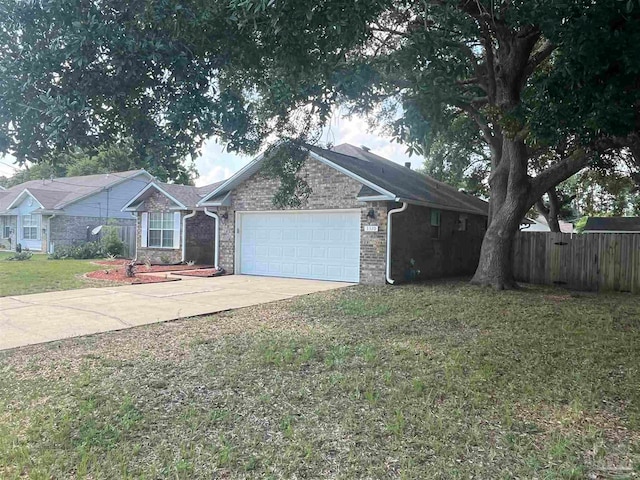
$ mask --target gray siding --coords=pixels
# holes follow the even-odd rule
[[[133,219],[131,213],[120,211],[124,206],[147,185],[151,177],[147,174],[142,173],[117,185],[72,204],[64,208],[65,214],[69,216],[127,219]]]

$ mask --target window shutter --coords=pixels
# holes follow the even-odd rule
[[[180,248],[180,229],[181,213],[179,212],[174,212],[174,219],[173,242],[173,248]]]
[[[146,248],[148,245],[148,212],[142,212],[141,217],[141,247]]]

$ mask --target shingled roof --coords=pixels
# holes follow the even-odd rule
[[[357,197],[363,200],[384,200],[408,203],[487,216],[488,212],[488,203],[472,195],[462,192],[451,186],[361,148],[348,144],[341,144],[330,150],[310,145],[306,146],[312,157],[331,166],[361,182],[363,186]],[[264,158],[260,156],[214,190],[199,203],[199,205],[216,205],[231,190],[244,180],[258,171]]]
[[[341,144],[330,150],[310,146],[310,150],[320,155],[391,193],[402,200],[411,203],[424,203],[431,206],[470,212],[484,215],[488,215],[488,203],[472,195],[460,191],[452,186],[375,154],[366,149],[347,144]]]
[[[60,210],[70,204],[122,182],[146,173],[147,178],[139,181],[146,183],[151,176],[144,170],[133,170],[123,172],[49,179],[45,180],[32,180],[14,186],[4,191],[0,191],[0,212],[5,211],[15,203],[21,196],[30,195],[46,210]]]
[[[583,231],[588,232],[627,232],[631,233],[636,232],[640,233],[640,217],[589,217],[584,227]]]
[[[155,181],[149,183],[149,184],[123,207],[123,210],[134,211],[141,205],[143,201],[153,194],[154,191],[159,193],[165,196],[175,203],[177,208],[184,209],[194,209],[200,200],[224,182],[219,182],[204,186],[199,187],[187,185],[171,184]]]

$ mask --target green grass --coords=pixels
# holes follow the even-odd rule
[[[564,291],[536,287],[517,292],[497,292],[454,282],[430,285],[380,288],[360,286],[217,315],[14,350],[0,355],[0,478],[287,478],[572,479],[595,478],[632,479],[640,476],[640,298],[624,294],[570,295]]]
[[[80,275],[101,268],[87,260],[48,260],[45,254],[34,254],[29,261],[6,261],[13,254],[2,252],[0,256],[0,297],[52,291],[65,290],[87,287],[88,283]]]

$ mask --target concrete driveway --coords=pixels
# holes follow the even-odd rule
[[[94,288],[0,298],[0,350],[108,331],[117,330],[193,316],[207,314],[295,297],[301,295],[340,288],[350,285],[345,283],[281,278],[232,275],[212,278],[185,277],[183,281],[100,288]]]

